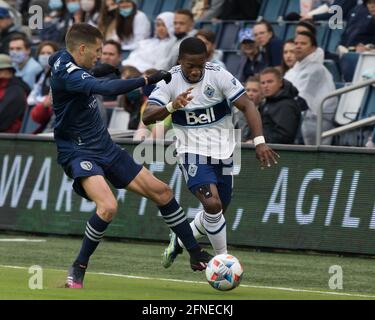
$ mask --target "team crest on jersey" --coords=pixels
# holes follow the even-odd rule
[[[58,58],[58,59],[54,64],[55,71],[56,70],[59,68],[61,60],[60,62],[60,58]]]
[[[231,81],[234,86],[237,86],[237,82],[235,78],[231,78],[233,79]]]
[[[197,165],[191,164],[190,164],[188,169],[188,173],[191,177],[195,177],[196,174],[198,169]]]
[[[206,85],[204,92],[204,93],[208,98],[212,98],[215,92],[215,90],[212,86],[208,85]]]
[[[83,80],[86,78],[91,77],[91,75],[86,72],[84,72],[84,74],[83,72],[81,76]]]
[[[81,164],[80,165],[82,169],[87,171],[91,171],[93,167],[92,163],[88,161],[83,161],[79,163]]]

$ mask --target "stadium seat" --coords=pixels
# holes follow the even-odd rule
[[[33,120],[30,115],[31,109],[32,111],[33,106],[28,106],[25,112],[21,126],[20,133],[28,134],[32,134],[40,125],[34,121]]]
[[[221,27],[221,22],[220,22],[202,21],[197,23],[196,24],[196,29],[207,29],[212,31],[216,33],[217,36],[220,31]],[[218,41],[218,35],[216,38],[216,45]]]
[[[234,75],[237,73],[239,65],[241,58],[241,52],[237,50],[233,51],[224,51],[224,55],[223,62],[224,62],[226,66],[228,71]]]
[[[367,90],[365,98],[363,102],[363,106],[360,111],[359,118],[360,119],[364,119],[375,115],[375,87],[373,86],[371,86],[367,88]]]
[[[325,49],[327,51],[334,53],[336,52],[336,49],[341,40],[341,36],[343,32],[343,29],[330,29],[327,24],[326,28],[328,33]]]
[[[294,39],[296,27],[297,24],[295,23],[287,23],[285,27],[285,32],[283,40],[286,41],[292,39]]]
[[[280,15],[281,16],[282,15],[282,11],[285,6],[285,0],[275,0],[277,1],[271,0],[263,0],[261,6],[259,14],[259,20],[264,19],[268,21],[277,21]]]
[[[178,0],[162,0],[162,1],[159,12],[161,13],[162,12],[170,11],[174,12],[176,9],[180,8],[180,1]]]
[[[339,69],[335,61],[331,60],[324,60],[324,66],[329,70],[333,77],[334,82],[341,82],[341,74]]]
[[[316,26],[317,36],[317,40],[319,47],[323,48],[323,50],[326,50],[328,38],[329,28],[328,24],[324,23],[320,24],[317,24]],[[330,52],[332,52],[331,50]]]
[[[181,0],[180,7],[181,8],[186,9],[190,9],[191,11],[192,7],[192,0]]]
[[[275,36],[282,40],[284,39],[286,28],[286,24],[284,23],[271,23],[274,33]]]
[[[225,50],[232,50],[237,48],[238,38],[238,33],[242,26],[242,23],[238,21],[232,21],[230,22],[223,22],[221,25],[219,33],[217,37],[217,45],[218,49]]]
[[[300,13],[300,0],[287,0],[287,1],[285,5],[285,9],[282,15],[286,15],[292,12]]]
[[[343,55],[340,60],[340,67],[342,71],[343,79],[346,82],[351,82],[353,79],[354,74],[358,61],[360,55],[354,52],[350,52]]]
[[[151,21],[153,21],[158,14],[159,14],[161,5],[161,0],[151,0],[153,1],[148,0],[144,0],[141,7],[140,7],[142,11],[146,14]]]

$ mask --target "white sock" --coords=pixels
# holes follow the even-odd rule
[[[199,239],[206,235],[206,233],[205,229],[203,225],[203,215],[204,211],[201,211],[196,214],[194,219],[190,224],[191,230],[192,228],[194,238],[198,240]],[[184,248],[184,247],[180,239],[178,239],[178,242],[181,247]]]
[[[226,222],[221,210],[218,214],[209,214],[204,211],[203,218],[203,225],[206,231],[208,237],[216,254],[216,255],[221,254],[226,254],[227,252],[226,226]]]

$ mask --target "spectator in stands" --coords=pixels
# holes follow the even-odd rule
[[[80,0],[81,14],[81,22],[89,23],[90,24],[96,27],[97,27],[98,23],[99,15],[102,1],[100,0]]]
[[[277,68],[267,68],[261,72],[260,77],[261,89],[265,99],[264,103],[260,107],[260,113],[262,118],[263,130],[265,138],[268,143],[289,144],[293,144],[297,134],[300,123],[302,109],[306,109],[306,103],[304,99],[298,96],[298,90],[288,81],[283,79],[282,75]]]
[[[217,64],[223,68],[226,69],[225,65],[222,61],[223,52],[220,50],[216,50],[215,45],[216,35],[213,31],[206,29],[200,29],[195,36],[204,42],[207,48],[208,56],[208,60],[209,62]]]
[[[116,0],[106,0],[102,2],[102,4],[98,20],[98,28],[102,33],[106,37],[109,26],[111,26],[115,23],[118,6],[115,1]]]
[[[366,46],[370,48],[375,45],[375,0],[364,0],[362,4],[357,6],[353,11],[348,21],[341,39],[340,44],[338,48],[340,55],[351,51],[361,52],[366,51]]]
[[[295,46],[294,39],[290,39],[285,42],[283,48],[283,59],[281,69],[282,74],[285,75],[286,72],[294,66],[297,61],[296,59],[295,52]]]
[[[44,17],[44,22],[43,29],[41,29],[39,35],[42,41],[48,40],[49,41],[53,41],[63,45],[65,35],[69,26],[71,15],[67,9],[66,5],[65,0],[49,0],[48,6],[51,11]]]
[[[180,43],[185,39],[189,37],[194,37],[198,31],[194,29],[194,17],[191,11],[187,9],[180,9],[175,11],[174,22],[173,21],[174,27],[174,34],[176,38],[175,42],[173,46],[169,55],[168,66],[167,70],[171,68],[177,64],[179,49]]]
[[[113,40],[108,40],[103,43],[103,45],[101,59],[101,63],[106,63],[118,68],[121,69],[121,47],[120,43]]]
[[[139,10],[135,2],[130,0],[116,0],[118,7],[116,10],[116,16],[115,18],[108,27],[104,35],[106,40],[112,39],[121,43],[122,50],[134,50],[138,46],[140,41],[149,38],[151,34],[151,25],[145,13]]]
[[[242,54],[238,67],[238,71],[235,73],[237,79],[243,82],[248,78],[257,74],[261,71],[266,67],[263,61],[262,61],[260,53],[253,36],[251,28],[245,28],[240,30],[238,37]]]
[[[263,95],[261,89],[259,76],[254,76],[248,78],[245,83],[246,94],[255,105],[258,109],[261,104],[263,99]],[[248,143],[252,142],[252,137],[250,129],[247,121],[243,112],[239,111],[239,109],[235,108],[234,113],[233,119],[234,121],[234,125],[236,129],[241,129],[241,142],[244,142]]]
[[[122,66],[129,65],[136,67],[141,73],[150,68],[163,69],[168,69],[169,55],[175,42],[173,22],[174,20],[174,12],[165,12],[158,15],[155,22],[155,35],[153,38],[140,41],[136,49],[131,52],[128,58],[122,61]]]
[[[200,21],[204,21],[216,19],[222,14],[222,12],[225,2],[225,0],[197,0],[193,6],[192,11],[194,15],[195,20]]]
[[[38,133],[43,132],[49,122],[51,117],[53,113],[51,101],[50,96],[50,67],[48,64],[48,59],[54,52],[58,51],[59,47],[57,43],[49,41],[44,41],[39,45],[36,53],[38,57],[38,61],[44,70],[39,76],[39,78],[31,92],[27,98],[27,102],[29,106],[34,106],[31,110],[30,117],[36,122],[40,125],[34,132],[35,134]]]
[[[0,7],[0,53],[8,53],[9,51],[9,42],[12,37],[16,35],[21,35],[25,36],[25,34],[21,31],[20,27],[17,27],[14,22],[12,17],[10,16],[9,9],[2,7]]]
[[[135,130],[138,128],[140,120],[140,114],[141,108],[146,98],[144,95],[142,89],[138,88],[124,95],[118,96],[118,106],[128,112],[130,116],[128,127],[123,129]],[[137,69],[131,66],[124,66],[122,74],[122,79],[129,79],[136,78],[142,76],[142,73]]]
[[[335,85],[331,73],[327,70],[323,64],[324,60],[324,53],[322,49],[318,48],[317,39],[310,33],[306,32],[302,32],[295,37],[295,53],[297,61],[295,65],[285,74],[285,79],[291,82],[298,90],[301,97],[305,99],[309,108],[304,115],[301,129],[304,143],[310,145],[316,143],[317,111],[324,97],[331,93],[335,90]],[[332,98],[325,102],[323,107],[324,117],[322,125],[323,130],[328,130],[334,127],[333,120],[337,105],[337,98]],[[331,138],[322,139],[324,144],[331,144]]]
[[[272,25],[267,21],[263,20],[256,23],[253,28],[253,32],[256,42],[260,49],[260,53],[263,61],[266,66],[280,66],[282,62],[283,41],[276,37],[273,30]]]
[[[301,32],[308,32],[312,33],[315,37],[317,36],[317,32],[316,27],[313,21],[309,20],[302,20],[304,21],[299,21],[296,26],[295,35],[296,35]]]
[[[227,20],[255,20],[258,18],[258,14],[260,7],[260,0],[226,0],[222,8],[221,13],[218,19]]]
[[[29,92],[27,84],[15,76],[15,70],[8,55],[4,54],[0,54],[0,132],[11,133],[18,133],[20,130],[23,116],[27,106],[26,98]]]
[[[42,66],[31,56],[31,47],[29,41],[24,37],[20,35],[16,35],[10,40],[9,45],[9,54],[12,60],[14,66],[16,70],[16,76],[21,77],[29,86],[31,90],[35,83],[37,77],[43,70]]]

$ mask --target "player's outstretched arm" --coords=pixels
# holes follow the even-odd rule
[[[267,167],[271,167],[272,163],[277,165],[277,160],[280,156],[267,145],[263,136],[263,133],[261,117],[253,102],[250,100],[246,94],[244,94],[234,102],[235,106],[244,113],[249,126],[254,137],[254,143],[256,147],[256,157],[261,163],[262,168]]]
[[[163,120],[169,115],[177,110],[185,107],[193,98],[190,94],[193,89],[192,87],[187,90],[176,97],[175,101],[170,102],[164,107],[154,104],[152,102],[148,104],[144,111],[143,115],[142,120],[145,125],[153,124],[159,121]]]

